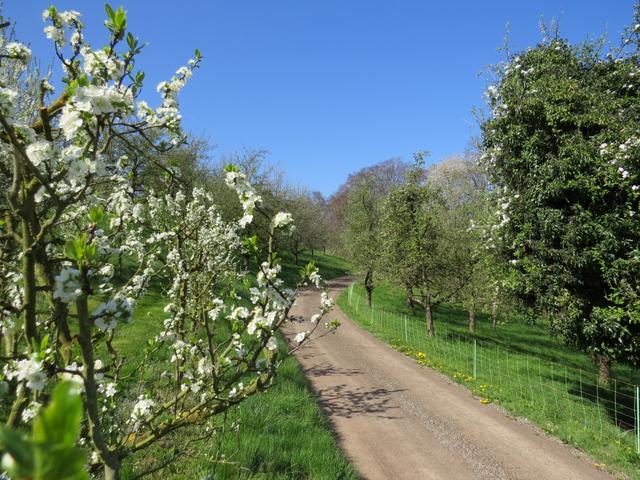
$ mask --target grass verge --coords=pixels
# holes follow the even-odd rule
[[[122,476],[124,480],[135,479],[135,472],[161,464],[175,455],[176,448],[181,450],[179,461],[173,463],[146,478],[169,479],[327,479],[358,479],[357,474],[337,446],[334,437],[311,392],[302,368],[294,358],[287,358],[282,365],[272,387],[266,392],[249,399],[230,411],[225,419],[220,419],[219,426],[225,425],[225,432],[197,442],[192,441],[197,431],[177,431],[160,444],[133,457],[124,464]],[[158,333],[161,328],[162,310],[165,304],[159,286],[155,286],[138,305],[135,319],[119,339],[117,347],[126,356],[133,359],[139,357],[141,351],[140,344]],[[283,258],[283,279],[290,284],[294,283],[300,267],[310,261],[314,261],[326,279],[348,274],[349,265],[341,258],[316,252],[312,259],[310,254],[301,254],[298,267],[290,257]],[[145,374],[146,382],[164,367],[150,365]]]
[[[496,403],[512,414],[529,419],[548,433],[596,458],[596,467],[612,471],[622,477],[639,478],[640,457],[636,452],[636,426],[635,385],[639,384],[638,372],[625,365],[617,365],[614,372],[616,380],[609,385],[598,385],[598,376],[587,355],[564,346],[550,336],[546,324],[529,324],[516,318],[503,321],[494,330],[486,316],[479,315],[477,333],[468,333],[467,312],[453,305],[442,305],[434,310],[436,338],[429,338],[426,334],[423,314],[418,308],[414,313],[406,305],[403,291],[384,284],[374,290],[373,311],[366,306],[363,286],[354,285],[353,290],[342,292],[337,303],[348,316],[396,349],[415,359],[417,363],[440,370],[455,381],[464,385],[476,395],[482,404]]]

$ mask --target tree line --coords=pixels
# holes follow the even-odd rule
[[[636,4],[632,24],[624,31],[618,46],[610,46],[604,38],[573,44],[562,38],[557,29],[547,29],[542,43],[519,53],[507,52],[505,61],[491,69],[492,81],[486,92],[488,109],[480,119],[481,133],[474,152],[426,167],[424,153],[417,153],[413,166],[394,159],[354,173],[327,205],[341,205],[341,213],[327,215],[342,231],[342,247],[362,272],[369,305],[377,282],[386,279],[405,289],[409,306],[423,309],[427,332],[433,336],[435,329],[431,309],[442,302],[462,303],[469,311],[469,329],[474,330],[477,311],[490,311],[494,319],[500,303],[533,319],[547,319],[551,334],[590,354],[600,373],[600,382],[608,383],[615,361],[638,365],[640,358],[640,105],[640,7]]]

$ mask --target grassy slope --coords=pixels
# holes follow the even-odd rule
[[[284,362],[273,387],[265,394],[249,399],[229,413],[227,425],[239,422],[239,435],[229,431],[220,438],[214,437],[191,446],[189,455],[150,477],[167,479],[200,478],[213,478],[213,458],[219,447],[228,463],[215,468],[216,480],[241,478],[264,479],[356,479],[357,475],[338,448],[328,425],[315,401],[301,367],[295,359],[289,358]],[[139,305],[135,320],[117,343],[124,355],[138,357],[140,343],[160,331],[159,318],[163,318],[162,311],[164,304],[159,288],[154,288]],[[125,467],[123,479],[132,478],[131,469],[134,465],[155,464],[170,456],[172,448],[177,445],[182,447],[189,437],[183,433],[177,432],[164,443],[132,459]],[[331,278],[348,273],[348,265],[342,258],[316,253],[315,261],[324,277]],[[284,260],[283,277],[288,282],[296,281],[298,268],[286,256]],[[152,366],[144,376],[150,382],[160,371]],[[312,260],[309,255],[301,255],[300,265]]]
[[[397,349],[414,358],[419,363],[439,369],[478,395],[483,403],[495,402],[514,414],[528,418],[551,434],[583,450],[602,463],[633,478],[640,478],[640,457],[636,454],[634,433],[633,388],[640,380],[637,371],[621,365],[615,366],[616,389],[614,406],[614,392],[597,384],[597,374],[586,354],[565,347],[549,336],[548,326],[543,324],[531,325],[513,318],[504,320],[494,331],[487,316],[479,315],[476,335],[469,335],[467,313],[459,307],[445,305],[435,308],[434,315],[437,341],[428,339],[425,332],[423,313],[417,310],[414,314],[406,305],[402,291],[385,284],[374,291],[374,315],[365,307],[364,291],[360,285],[355,285],[350,306],[348,292],[344,292],[337,302],[346,314]],[[473,373],[473,338],[476,342],[476,377]]]

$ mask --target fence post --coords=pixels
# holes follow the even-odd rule
[[[617,404],[617,381],[618,380],[614,379],[614,415],[615,427],[619,427],[618,419]]]
[[[408,338],[407,321],[407,317],[408,316],[404,315],[404,326],[405,338],[405,342],[409,343],[408,342]]]
[[[473,374],[474,380],[477,379],[477,339],[474,338],[473,360]]]
[[[640,454],[640,397],[640,386],[637,385],[636,388],[636,443],[636,448],[637,454]]]

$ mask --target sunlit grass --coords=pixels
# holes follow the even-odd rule
[[[147,478],[168,479],[203,479],[208,478],[227,479],[356,479],[357,475],[338,447],[327,421],[320,411],[299,363],[290,357],[283,364],[271,389],[263,394],[249,399],[230,411],[226,419],[220,419],[219,425],[226,424],[225,433],[199,442],[192,442],[197,430],[178,431],[150,450],[141,452],[124,463],[123,480],[132,479],[140,469],[156,466],[169,459],[179,450],[188,452],[180,455],[180,459]],[[140,359],[146,342],[162,329],[163,310],[166,302],[162,295],[160,285],[156,284],[138,305],[135,319],[117,339],[117,346],[120,352],[134,362]],[[324,276],[330,278],[347,274],[349,266],[342,258],[316,253],[314,260]],[[300,265],[296,267],[288,256],[283,259],[283,277],[290,285],[296,281],[298,268],[310,261],[310,255],[304,253],[299,260]],[[143,375],[144,381],[151,382],[166,367],[163,363],[147,366]],[[235,424],[239,426],[236,434],[231,427]],[[128,383],[128,388],[136,388],[136,384]]]

